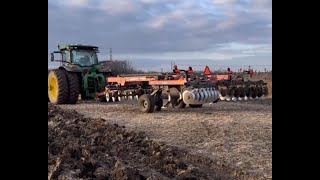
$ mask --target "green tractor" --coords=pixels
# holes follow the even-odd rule
[[[112,76],[110,68],[105,65],[105,63],[98,61],[97,53],[99,53],[99,49],[95,46],[75,44],[76,45],[68,45],[61,47],[58,44],[58,51],[51,52],[51,61],[56,61],[61,63],[59,68],[48,71],[48,101],[54,104],[75,104],[81,94],[81,99],[91,99],[96,98],[96,94],[101,91],[105,89],[106,83],[106,77]],[[54,56],[55,53],[59,54],[61,59],[56,60]]]

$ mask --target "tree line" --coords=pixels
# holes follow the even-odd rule
[[[145,73],[145,72],[141,70],[137,70],[137,69],[133,67],[131,62],[127,60],[114,60],[110,61],[106,61],[107,64],[109,68],[110,68],[113,75],[128,74],[134,74]]]

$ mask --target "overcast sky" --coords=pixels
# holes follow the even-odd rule
[[[78,43],[96,45],[100,47],[99,60],[109,59],[109,48],[112,48],[114,59],[129,59],[133,64],[141,69],[159,70],[169,68],[172,60],[179,65],[189,65],[231,66],[235,67],[249,65],[254,66],[258,65],[264,68],[271,69],[272,61],[272,0],[266,0],[149,0],[49,0],[48,13],[48,53],[57,49],[57,44]]]

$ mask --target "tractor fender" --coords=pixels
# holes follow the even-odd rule
[[[59,69],[63,69],[69,72],[82,72],[80,67],[77,65],[67,65],[63,66],[60,66]]]

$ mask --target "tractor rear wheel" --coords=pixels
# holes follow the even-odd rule
[[[82,91],[81,94],[81,100],[85,100],[89,99],[86,95],[86,91]]]
[[[49,94],[49,90],[48,93],[48,102],[50,102]],[[48,70],[48,78],[49,76],[50,70]]]
[[[66,75],[67,75],[69,92],[68,104],[75,104],[77,102],[79,94],[80,89],[79,85],[80,86],[77,74],[75,73],[65,71]]]
[[[146,94],[144,94],[140,96],[138,100],[138,104],[141,111],[147,113],[152,113],[154,111],[155,107],[155,101],[154,97],[150,96],[152,95]]]
[[[66,75],[64,71],[59,69],[58,69],[50,71],[48,77],[48,92],[49,98],[51,103],[56,104],[63,104],[67,103],[69,95],[68,84],[67,76]]]

